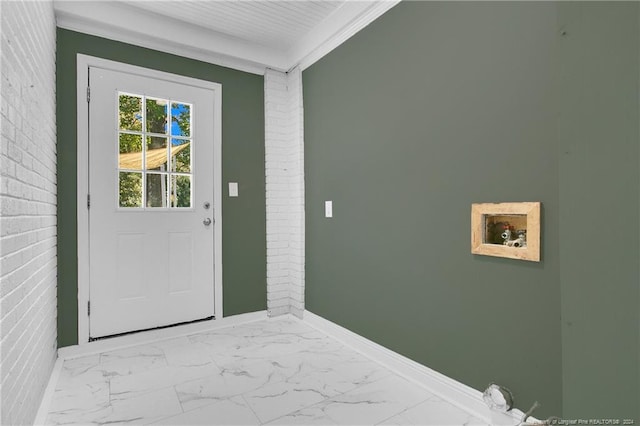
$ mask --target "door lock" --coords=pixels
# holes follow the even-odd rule
[[[207,201],[206,203],[205,201],[203,205],[204,209],[208,210],[210,207],[210,203]]]

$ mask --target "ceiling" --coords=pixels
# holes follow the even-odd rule
[[[54,0],[58,26],[65,28],[100,36],[260,74],[267,68],[286,71],[296,66],[307,67],[395,5],[400,0],[154,0],[122,0],[102,1],[80,0]]]
[[[262,45],[283,48],[290,48],[293,44],[340,7],[344,1],[277,1],[184,1],[180,2],[160,1],[126,1],[127,5],[176,19]]]

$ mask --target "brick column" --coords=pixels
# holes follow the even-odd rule
[[[266,126],[265,137],[267,236],[267,306],[269,315],[273,316],[290,313],[301,317],[304,310],[304,201],[303,112],[301,70],[296,68],[287,73],[269,70],[265,74],[265,120]]]

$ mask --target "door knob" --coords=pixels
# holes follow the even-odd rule
[[[209,218],[205,218],[203,221],[203,223],[205,226],[209,226],[212,222],[213,221]]]

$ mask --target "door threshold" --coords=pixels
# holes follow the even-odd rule
[[[105,336],[97,337],[89,337],[89,342],[92,342],[107,339],[119,337],[126,336],[137,333],[159,330],[180,326],[202,322],[211,320],[215,320],[215,316],[210,316],[205,318],[171,324],[163,326],[149,328],[136,330],[120,333]]]

